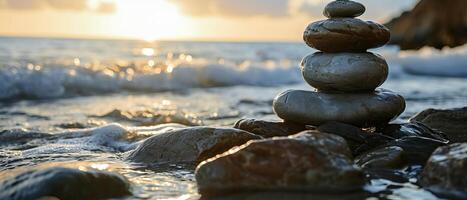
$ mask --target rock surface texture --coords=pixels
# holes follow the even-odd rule
[[[146,140],[132,152],[131,152],[127,158],[129,161],[147,164],[185,163],[197,163],[222,153],[231,148],[237,146],[244,144],[250,140],[257,139],[261,139],[262,137],[237,129],[201,127],[194,127],[169,131],[159,135],[156,135]]]
[[[438,148],[432,155],[428,161],[424,170],[421,176],[421,184],[430,190],[442,196],[454,199],[467,199],[467,179],[465,175],[467,171],[467,143],[457,143],[452,145]]]
[[[388,75],[388,65],[382,56],[367,52],[368,49],[380,47],[386,44],[390,38],[389,30],[382,25],[369,21],[364,21],[354,18],[363,14],[365,8],[362,4],[348,0],[338,0],[327,4],[323,14],[330,19],[311,23],[306,29],[303,37],[305,42],[311,47],[322,51],[307,56],[302,60],[301,67],[303,76],[307,83],[318,90],[318,92],[290,90],[280,94],[273,101],[273,109],[278,116],[286,121],[318,126],[328,122],[338,122],[350,124],[362,127],[373,127],[385,124],[398,117],[405,109],[405,101],[403,97],[387,90],[376,88],[383,84]]]
[[[222,154],[201,163],[196,170],[196,178],[200,193],[207,196],[218,195],[235,192],[258,191],[288,191],[339,192],[358,189],[364,184],[364,177],[362,172],[353,165],[350,151],[344,139],[338,136],[314,131],[306,131],[292,136],[252,141],[244,145],[230,150]]]

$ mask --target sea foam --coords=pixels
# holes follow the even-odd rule
[[[291,44],[284,46],[272,43],[267,45],[243,44],[247,47],[236,47],[237,44],[229,44],[211,49],[200,45],[199,49],[206,48],[220,55],[210,55],[206,53],[199,53],[198,57],[187,56],[183,54],[170,58],[163,57],[153,60],[148,58],[121,60],[112,60],[108,62],[97,60],[97,64],[78,60],[64,61],[59,57],[53,62],[42,62],[42,57],[33,59],[30,63],[25,60],[12,62],[8,60],[0,65],[0,100],[41,99],[123,92],[154,92],[180,90],[187,90],[193,88],[204,88],[234,86],[238,85],[257,86],[276,86],[290,84],[303,83],[298,65],[301,57],[315,51],[307,47]],[[421,75],[467,77],[467,45],[451,49],[447,48],[441,51],[427,48],[417,51],[399,51],[398,47],[392,46],[371,50],[386,57],[390,67],[390,74],[389,79],[405,78],[410,77],[405,75]],[[232,48],[233,53],[228,53],[224,46]],[[253,52],[242,53],[243,50]]]
[[[425,47],[418,51],[413,51],[401,52],[398,60],[406,73],[417,75],[444,76],[449,77],[467,77],[467,43],[466,45],[454,48],[446,48],[439,50],[429,47]]]
[[[125,91],[138,91],[155,92],[173,90],[180,90],[194,88],[199,88],[229,86],[241,85],[264,86],[272,86],[295,83],[301,81],[300,74],[296,62],[294,66],[269,66],[258,63],[243,65],[209,63],[205,64],[181,64],[169,69],[165,68],[161,71],[146,73],[136,73],[128,66],[124,72],[113,71],[109,68],[99,69],[98,70],[76,66],[53,65],[45,66],[4,67],[0,69],[0,99],[29,98],[38,99],[51,98],[55,98],[67,96],[87,95]]]

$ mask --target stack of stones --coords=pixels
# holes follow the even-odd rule
[[[365,7],[359,3],[347,0],[338,0],[327,4],[323,14],[330,19],[311,23],[304,32],[304,39],[307,45],[320,51],[305,57],[301,64],[302,74],[307,83],[318,90],[315,92],[311,91],[289,90],[277,96],[274,101],[273,108],[277,115],[286,121],[312,125],[320,125],[327,122],[333,121],[351,124],[361,127],[372,127],[386,124],[401,114],[405,108],[405,101],[403,97],[385,89],[376,89],[384,83],[388,75],[388,66],[383,57],[367,51],[368,49],[380,47],[386,44],[390,38],[390,31],[382,25],[369,21],[364,21],[355,18],[365,13]]]

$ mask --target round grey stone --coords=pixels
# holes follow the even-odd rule
[[[365,11],[366,10],[364,5],[360,3],[354,1],[344,0],[338,0],[330,3],[326,6],[323,13],[326,17],[330,18],[345,17],[357,17],[362,15]]]
[[[350,124],[361,127],[371,127],[387,123],[399,116],[405,110],[405,101],[403,97],[388,90],[378,88],[375,92],[369,93],[350,94],[342,93],[332,94],[298,90],[291,90],[281,93],[274,99],[273,106],[274,111],[278,116],[286,121],[294,122],[311,125],[320,125],[332,121],[340,122]]]
[[[333,19],[324,20],[311,23],[306,29],[304,33],[303,38],[307,45],[320,51],[333,53],[340,52],[364,52],[368,49],[380,47],[386,44],[390,38],[390,33],[388,29],[382,25],[369,21],[364,21],[359,19],[349,18],[331,18]]]
[[[385,60],[381,56],[370,53],[325,53],[319,52],[306,56],[301,63],[301,68],[304,79],[312,86],[322,91],[341,91],[345,92],[368,91],[372,91],[384,83],[388,75],[388,66]]]

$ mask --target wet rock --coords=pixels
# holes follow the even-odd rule
[[[415,122],[414,123],[396,124],[390,124],[383,128],[381,131],[382,134],[398,139],[403,137],[410,136],[416,136],[429,138],[442,141],[445,142],[449,142],[444,135],[444,134],[438,131],[432,129],[421,123]]]
[[[409,120],[412,122],[419,122],[424,124],[433,129],[439,130],[445,134],[447,138],[453,143],[458,143],[467,142],[467,107],[462,108],[458,108],[445,110],[431,109],[426,110],[421,112]]]
[[[364,5],[360,3],[354,1],[344,0],[337,0],[330,3],[326,6],[323,15],[329,18],[344,17],[357,17],[363,14],[366,10]]]
[[[251,141],[246,144],[219,155],[201,163],[196,170],[196,178],[200,194],[207,196],[246,191],[297,191],[320,192],[342,192],[351,190],[360,189],[364,181],[363,173],[353,165],[349,150],[344,139],[338,136],[314,131],[307,131],[288,137],[277,137],[270,139]]]
[[[395,139],[378,133],[370,133],[372,134],[368,134],[366,138],[364,143],[359,146],[358,147],[358,148],[352,150],[354,156],[357,156],[367,152],[381,147],[382,146],[386,145],[391,142]]]
[[[350,124],[361,127],[369,127],[387,123],[401,114],[405,108],[405,101],[403,97],[388,90],[378,89],[375,92],[369,93],[350,94],[342,93],[331,94],[297,90],[290,90],[280,94],[274,99],[273,109],[278,116],[286,121],[318,126],[330,121],[335,121]]]
[[[335,134],[340,136],[346,139],[347,140],[349,140],[360,143],[364,143],[368,134],[368,133],[364,132],[361,128],[351,125],[343,123],[335,122],[328,122],[318,127],[318,130],[322,132]]]
[[[25,172],[3,181],[0,184],[0,200],[19,200],[38,199],[42,197],[55,197],[59,199],[75,200],[88,199],[104,199],[121,197],[131,195],[129,182],[122,176],[114,173],[99,171],[84,171],[68,168],[53,167],[47,169],[33,170]]]
[[[404,150],[400,147],[396,146],[389,146],[391,147],[386,147],[372,151],[366,153],[355,158],[355,163],[362,168],[386,168],[390,169],[402,167],[404,163],[402,158]]]
[[[429,159],[421,176],[420,183],[425,187],[443,197],[455,199],[467,199],[467,143],[458,143],[438,148]]]
[[[150,137],[141,144],[132,152],[128,155],[127,160],[140,163],[149,164],[186,163],[198,163],[206,159],[213,157],[218,154],[222,153],[233,147],[244,144],[250,140],[261,139],[262,137],[237,129],[202,127],[192,127],[194,128],[189,128],[174,130]]]
[[[399,147],[403,149],[403,157],[405,161],[409,164],[413,164],[424,165],[434,151],[439,147],[447,145],[447,143],[445,142],[429,138],[412,136],[407,136],[409,137],[404,137],[393,141],[388,143],[386,146],[395,146]]]
[[[241,119],[235,123],[234,128],[242,130],[267,138],[279,136],[287,136],[299,133],[300,132],[306,130],[304,125],[287,122],[272,122],[260,120],[252,119]]]
[[[330,53],[316,52],[318,53],[311,54],[304,58],[301,64],[301,68],[304,79],[312,86],[321,91],[340,91],[347,92],[372,91],[384,83],[388,75],[388,66],[385,60],[381,56],[371,53]]]
[[[356,127],[352,125],[336,122],[328,122],[316,128],[321,132],[328,133],[329,133],[341,136],[342,137],[346,140],[349,147],[352,152],[353,155],[355,155],[355,151],[364,143],[365,143],[367,133],[366,133],[360,128]]]
[[[356,156],[371,150],[394,140],[395,139],[375,132],[370,129],[364,129],[351,125],[343,123],[335,122],[328,122],[316,128],[321,132],[329,133],[333,134],[338,135],[346,139],[348,145],[351,150],[353,155]]]
[[[390,38],[390,33],[387,28],[379,24],[368,21],[363,21],[359,19],[347,18],[334,18],[332,19],[324,20],[311,23],[306,29],[303,37],[307,45],[311,47],[327,53],[348,52],[364,52],[368,49],[380,47],[387,43]]]

